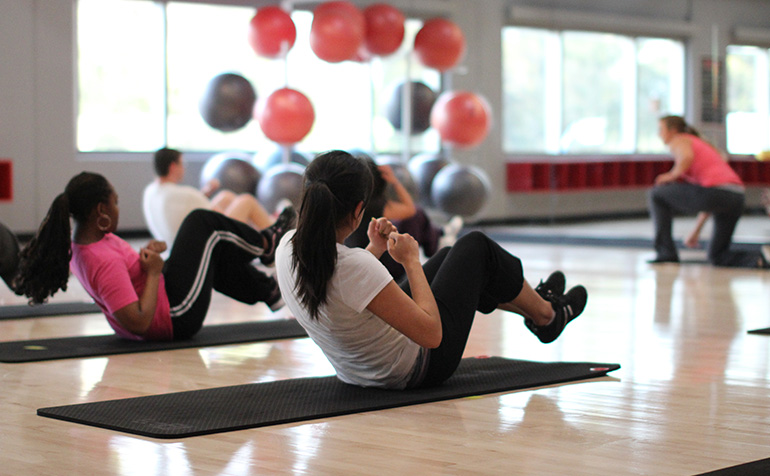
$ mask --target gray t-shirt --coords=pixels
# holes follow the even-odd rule
[[[405,388],[415,367],[420,351],[420,346],[365,308],[370,302],[393,279],[386,268],[368,251],[337,244],[337,266],[327,289],[327,302],[320,307],[318,320],[312,319],[300,302],[295,291],[295,274],[291,266],[292,242],[294,231],[290,231],[281,240],[276,256],[276,273],[284,301],[308,334],[321,349],[336,371],[338,378],[344,382],[368,387]]]

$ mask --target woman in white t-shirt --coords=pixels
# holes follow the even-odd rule
[[[481,232],[472,232],[460,238],[453,247],[441,249],[422,266],[416,240],[407,234],[399,234],[391,222],[384,218],[372,219],[368,227],[369,245],[366,249],[345,247],[344,240],[358,227],[372,189],[372,177],[366,163],[343,151],[330,151],[315,158],[306,169],[297,229],[284,235],[275,254],[279,285],[286,304],[333,365],[340,380],[350,384],[398,389],[437,385],[451,376],[460,362],[476,311],[489,313],[498,308],[523,315],[528,328],[544,343],[555,341],[569,322],[583,311],[588,296],[583,286],[576,286],[564,295],[564,275],[558,270],[534,289],[524,280],[521,262]],[[386,251],[406,269],[406,278],[399,286],[377,259]]]

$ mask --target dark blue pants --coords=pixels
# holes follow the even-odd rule
[[[718,266],[757,268],[761,258],[759,249],[755,252],[731,250],[732,237],[738,221],[743,213],[745,201],[744,193],[713,187],[703,187],[692,184],[676,182],[657,186],[651,189],[648,194],[649,211],[655,227],[654,246],[658,259],[678,261],[678,252],[672,236],[672,223],[675,213],[686,213],[709,212],[713,218],[713,232],[708,247],[708,258],[711,263]]]

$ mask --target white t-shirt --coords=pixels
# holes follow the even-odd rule
[[[192,210],[202,208],[211,209],[210,201],[201,191],[191,186],[175,184],[170,182],[162,183],[156,180],[146,186],[143,195],[143,212],[146,224],[154,238],[166,242],[169,251],[173,245],[176,235],[183,220]]]
[[[278,247],[276,257],[276,273],[283,298],[287,306],[334,367],[338,378],[344,382],[367,387],[405,388],[415,367],[420,351],[420,346],[365,308],[374,297],[393,279],[385,267],[368,251],[337,244],[337,265],[327,289],[327,302],[320,307],[318,319],[313,319],[301,304],[295,291],[295,274],[291,266],[294,230],[285,233]]]

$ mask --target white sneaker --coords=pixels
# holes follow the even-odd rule
[[[456,215],[451,218],[447,224],[442,227],[443,234],[439,241],[439,248],[455,245],[454,244],[457,240],[457,236],[464,226],[464,222],[461,216]]]
[[[286,208],[293,205],[292,201],[287,198],[282,198],[277,204],[274,210],[273,211],[273,215],[276,217]]]

